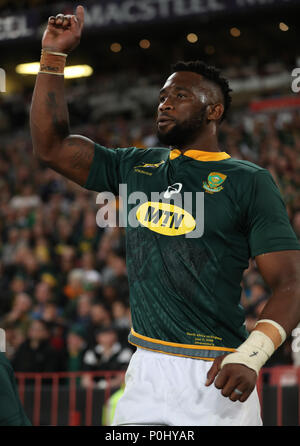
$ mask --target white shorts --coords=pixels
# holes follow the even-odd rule
[[[220,390],[213,385],[205,387],[206,375],[212,365],[212,361],[207,361],[168,355],[138,348],[132,357],[125,378],[125,390],[117,405],[114,419],[113,426],[124,425],[137,425],[194,426],[259,426],[263,424],[260,415],[260,406],[256,388],[245,402],[233,402],[222,395]]]

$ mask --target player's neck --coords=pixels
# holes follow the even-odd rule
[[[200,135],[192,142],[190,142],[186,144],[184,144],[180,147],[178,147],[182,154],[188,150],[196,150],[210,152],[220,152],[219,143],[216,135],[206,134],[202,135]]]

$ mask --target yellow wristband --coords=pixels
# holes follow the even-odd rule
[[[40,66],[40,72],[48,74],[61,75],[59,76],[64,75],[64,71],[67,55],[68,54],[45,50],[43,49],[41,53]]]

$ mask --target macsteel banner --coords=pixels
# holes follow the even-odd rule
[[[231,13],[244,12],[257,8],[283,6],[299,4],[299,0],[100,0],[91,0],[84,5],[86,14],[85,24],[86,28],[103,28],[139,24],[155,23],[191,17],[199,17],[211,16],[223,13]],[[65,13],[73,13],[74,9],[74,3],[63,2],[39,8],[28,10],[22,14],[7,16],[5,17],[0,15],[0,41],[31,37],[38,37],[39,33],[39,27],[45,23],[49,15],[55,15],[60,12]]]
[[[266,6],[284,5],[298,3],[293,0],[117,0],[109,0],[102,2],[97,2],[87,8],[86,23],[90,26],[104,27],[108,26],[141,23],[159,22],[172,19],[209,15],[213,15],[219,13],[232,13],[240,11],[244,11],[250,8]]]

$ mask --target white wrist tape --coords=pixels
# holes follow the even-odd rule
[[[255,328],[251,333],[246,341],[238,347],[236,352],[227,355],[223,360],[221,364],[221,368],[225,365],[235,363],[244,365],[254,370],[258,374],[260,369],[275,351],[275,345],[271,338],[261,331]],[[284,330],[280,325],[273,321],[267,320],[260,320],[257,324],[263,321],[264,322],[270,323],[276,327],[281,335],[282,344],[287,336]]]
[[[275,321],[268,319],[261,319],[256,322],[255,327],[255,329],[257,325],[261,323],[266,323],[270,324],[275,327],[278,331],[280,335],[281,339],[281,341],[280,345],[285,341],[287,336],[285,331],[282,326]]]

